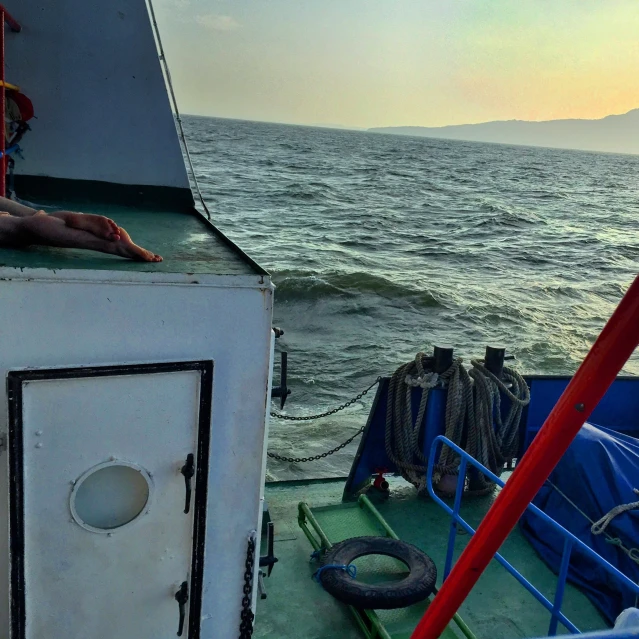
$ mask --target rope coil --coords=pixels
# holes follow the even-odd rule
[[[592,535],[599,535],[603,533],[614,518],[619,515],[630,510],[639,509],[639,501],[619,505],[613,508],[599,520],[592,525],[591,529]],[[634,488],[633,492],[639,496],[639,489]]]
[[[500,473],[506,461],[517,455],[519,425],[523,408],[530,400],[530,392],[522,376],[514,370],[505,367],[502,380],[487,369],[481,360],[471,360],[472,369],[467,371],[461,358],[456,359],[444,373],[438,374],[433,371],[433,359],[420,352],[413,361],[399,367],[389,381],[386,419],[385,446],[388,457],[398,468],[403,476],[421,491],[425,488],[427,461],[420,445],[420,437],[430,393],[433,388],[440,386],[447,388],[445,415],[445,436],[456,444],[465,448],[468,453],[496,474]],[[448,446],[443,446],[432,480],[437,484],[444,475],[458,475],[459,458]],[[473,492],[492,490],[493,484],[476,472],[473,476]],[[413,416],[412,393],[413,388],[421,388],[422,392],[417,415]],[[511,402],[506,414],[502,415],[502,393]]]
[[[595,521],[591,518],[571,499],[557,486],[548,479],[546,483],[550,486],[572,506],[587,520],[591,523],[591,534],[598,535],[604,534],[606,538],[606,542],[617,547],[621,550],[633,561],[639,564],[639,548],[627,548],[620,539],[609,534],[606,530],[608,526],[615,517],[631,510],[639,509],[639,501],[626,504],[619,505],[613,508],[599,520]],[[639,489],[634,488],[633,492],[639,496]]]
[[[502,380],[485,367],[483,360],[471,360],[472,369],[468,373],[473,382],[475,411],[474,417],[469,423],[466,451],[498,476],[506,463],[517,455],[519,443],[519,425],[523,409],[530,402],[530,391],[523,377],[513,369],[504,366]],[[473,475],[473,493],[492,489],[494,485],[479,472]],[[506,415],[502,416],[502,395],[511,402]]]
[[[610,510],[609,512],[596,522],[592,523],[591,532],[594,535],[600,535],[605,533],[606,529],[615,517],[631,510],[639,509],[639,501],[618,505]],[[618,547],[627,554],[630,559],[639,565],[639,548],[632,548],[628,549],[619,538],[613,537],[606,533],[606,541]],[[639,489],[634,488],[633,492],[639,496]]]
[[[461,440],[464,410],[469,393],[464,391],[465,373],[461,359],[455,360],[450,368],[440,375],[432,371],[433,359],[421,352],[416,355],[414,360],[399,367],[389,380],[385,437],[385,446],[388,457],[399,469],[403,477],[412,483],[420,490],[425,489],[425,475],[427,471],[427,461],[419,445],[419,438],[427,406],[430,391],[439,384],[448,386],[448,396],[446,410],[446,436],[456,443]],[[448,458],[448,454],[443,450],[437,470],[441,473],[445,470],[455,471],[455,461]],[[412,400],[412,388],[422,387],[422,394],[417,415],[413,417]]]

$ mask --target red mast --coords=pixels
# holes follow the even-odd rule
[[[5,22],[13,32],[21,32],[21,26],[6,10],[3,5],[0,5],[0,23],[2,27],[0,30],[0,113],[2,115],[2,132],[0,144],[1,171],[2,173],[0,181],[0,196],[4,197],[6,194],[6,179],[7,159],[5,153],[6,150],[5,145],[6,139],[5,132],[6,128],[5,117],[6,108],[5,97],[5,73],[4,28]]]

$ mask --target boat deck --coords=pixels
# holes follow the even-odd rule
[[[312,548],[297,523],[297,505],[303,500],[313,508],[340,504],[344,485],[344,480],[329,481],[287,482],[267,484],[265,495],[275,527],[275,554],[279,559],[270,578],[264,579],[268,598],[258,602],[254,637],[280,639],[326,639],[330,638],[353,639],[363,636],[347,607],[334,599],[310,578],[317,566],[309,561]],[[478,639],[510,639],[547,636],[550,614],[497,562],[493,561],[459,611],[464,620]],[[391,498],[374,504],[400,538],[421,548],[433,558],[439,570],[438,587],[441,583],[450,520],[444,511],[432,501],[417,497],[413,487],[393,478],[391,482]],[[516,528],[501,548],[501,553],[551,601],[555,592],[556,578]],[[583,632],[606,628],[606,624],[588,600],[580,591],[568,584],[562,610]],[[461,515],[475,528],[492,502],[493,496],[465,500]],[[456,537],[456,557],[462,551],[469,538],[466,534]],[[568,632],[560,626],[559,633]]]
[[[108,216],[129,232],[134,242],[162,256],[165,260],[160,263],[137,262],[110,255],[75,249],[61,249],[45,247],[33,247],[23,250],[0,248],[0,267],[25,268],[40,268],[57,270],[70,269],[201,274],[226,275],[246,275],[263,272],[229,242],[196,212],[178,212],[167,210],[150,210],[92,203],[90,207],[83,208],[85,212]],[[77,210],[77,205],[58,202],[54,210]]]

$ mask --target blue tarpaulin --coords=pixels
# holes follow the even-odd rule
[[[639,487],[639,439],[586,423],[547,481],[532,502],[635,582],[639,584],[639,564],[608,540],[605,534],[595,536],[591,532],[591,523],[579,509],[593,521],[597,521],[618,505],[639,501],[633,489]],[[576,548],[572,552],[568,578],[582,589],[611,625],[622,610],[636,605],[636,594],[621,584],[600,566],[595,564]],[[521,531],[551,569],[558,573],[563,547],[563,539],[535,514],[528,510],[520,521]],[[613,518],[606,530],[611,537],[620,540],[627,549],[639,548],[639,510],[634,509]]]

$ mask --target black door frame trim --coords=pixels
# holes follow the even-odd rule
[[[193,508],[193,536],[188,623],[188,639],[200,639],[204,568],[209,459],[213,378],[213,360],[161,363],[10,371],[7,375],[7,390],[9,414],[8,443],[10,476],[9,483],[10,504],[9,510],[11,639],[26,639],[26,600],[24,562],[24,507],[23,428],[22,392],[24,382],[34,381],[127,375],[144,375],[173,372],[190,371],[200,371],[200,390],[197,459]]]

